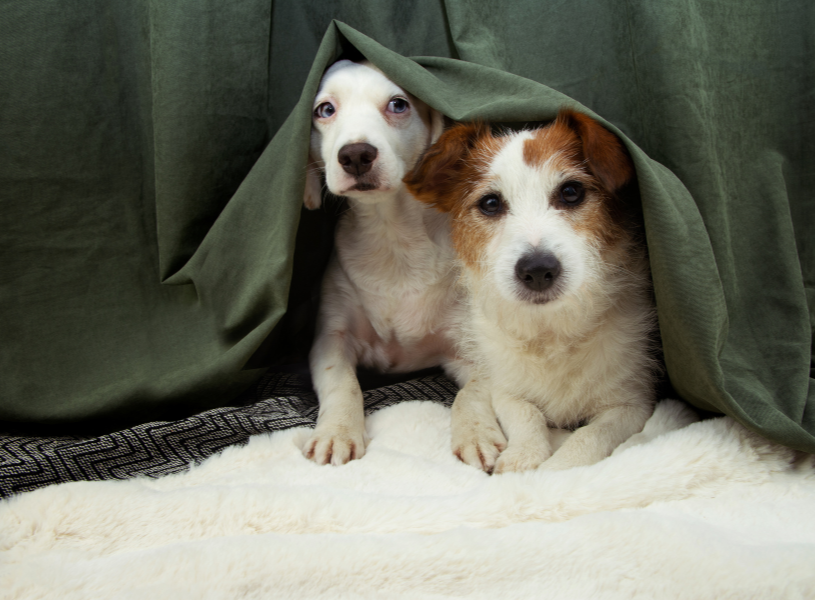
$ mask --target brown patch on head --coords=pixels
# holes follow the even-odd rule
[[[471,168],[474,148],[493,139],[488,125],[482,122],[459,124],[445,131],[435,144],[431,146],[415,166],[403,179],[409,192],[420,201],[434,206],[443,212],[450,212],[460,196],[460,188],[464,182],[463,176]]]
[[[526,164],[533,167],[539,167],[557,154],[560,161],[566,161],[570,163],[578,163],[583,160],[580,140],[573,130],[556,121],[535,131],[533,137],[524,141],[523,150],[523,159]]]
[[[630,181],[634,173],[633,164],[627,152],[619,139],[595,120],[583,114],[563,109],[552,123],[536,131],[535,136],[524,143],[524,161],[531,166],[540,166],[551,160],[549,167],[566,174],[568,179],[551,193],[550,203],[553,207],[561,209],[576,231],[581,232],[597,241],[601,246],[607,248],[615,246],[626,236],[627,221],[625,207],[616,193]],[[565,185],[575,182],[583,186],[586,196],[584,201],[576,206],[570,206],[561,199],[560,194]]]
[[[452,241],[460,258],[471,267],[477,268],[482,247],[495,223],[483,218],[473,218],[472,196],[477,194],[488,170],[492,159],[504,144],[504,140],[493,136],[489,126],[481,121],[467,124],[459,124],[447,130],[429,150],[404,180],[408,190],[420,201],[434,206],[440,211],[450,213]]]
[[[597,121],[583,114],[568,110],[561,110],[555,121],[536,131],[533,138],[525,142],[523,153],[524,161],[531,166],[540,166],[554,155],[559,153],[573,165],[587,168],[608,194],[614,194],[630,181],[634,173],[633,164],[625,148],[617,136],[606,129]]]
[[[634,173],[633,163],[624,146],[617,136],[606,129],[597,121],[583,114],[568,110],[561,110],[554,124],[561,124],[574,131],[579,138],[582,145],[582,149],[588,168],[600,182],[608,193],[614,194],[630,181]]]

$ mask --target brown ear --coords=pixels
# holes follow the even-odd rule
[[[457,124],[443,133],[435,144],[431,146],[411,171],[403,179],[409,192],[422,202],[433,205],[443,212],[449,212],[457,199],[456,190],[460,183],[471,151],[478,141],[485,137],[491,137],[490,127],[481,121],[467,124]]]
[[[559,112],[557,120],[572,129],[581,139],[584,154],[590,170],[609,192],[616,192],[632,179],[634,172],[634,168],[630,156],[618,137],[606,129],[597,121],[581,113],[566,109]]]

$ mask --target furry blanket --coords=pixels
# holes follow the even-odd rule
[[[372,441],[364,458],[341,467],[318,466],[301,457],[299,447],[310,430],[299,428],[252,437],[247,446],[230,448],[186,472],[157,479],[65,483],[22,494],[0,504],[0,597],[7,599],[62,598],[448,598],[796,598],[815,598],[815,463],[812,457],[770,444],[725,417],[696,423],[696,416],[680,402],[662,401],[644,430],[599,464],[560,472],[540,471],[491,477],[457,461],[449,449],[449,409],[436,403],[416,401],[385,408],[367,418]]]

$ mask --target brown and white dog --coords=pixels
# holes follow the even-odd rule
[[[653,409],[654,370],[650,339],[655,323],[645,249],[617,192],[634,176],[631,160],[618,138],[593,119],[567,109],[545,127],[495,137],[486,124],[460,124],[445,132],[405,180],[409,190],[420,200],[451,216],[452,240],[463,268],[461,282],[466,298],[460,320],[460,352],[473,366],[473,373],[456,398],[453,408],[453,451],[465,462],[497,473],[542,467],[560,469],[596,463],[643,426]],[[578,428],[553,455],[548,427]]]
[[[324,277],[316,337],[310,355],[310,368],[320,407],[317,426],[303,448],[304,455],[319,463],[341,464],[364,455],[366,442],[362,394],[355,370],[358,364],[388,372],[408,372],[455,361],[455,348],[447,327],[455,302],[456,285],[455,256],[450,242],[448,217],[416,201],[405,188],[402,179],[443,130],[443,116],[389,80],[371,64],[337,61],[325,72],[315,99],[310,148],[310,162],[304,200],[306,207],[316,209],[321,203],[321,173],[330,192],[348,198],[349,208],[341,217],[335,234],[335,250]]]

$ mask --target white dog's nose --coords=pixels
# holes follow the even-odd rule
[[[370,171],[378,154],[377,148],[367,143],[354,143],[343,146],[338,153],[338,160],[344,171],[353,176],[358,177]]]
[[[537,251],[522,256],[517,262],[515,266],[515,273],[517,278],[530,290],[536,292],[543,291],[550,288],[561,272],[561,265],[558,259],[553,254]]]

